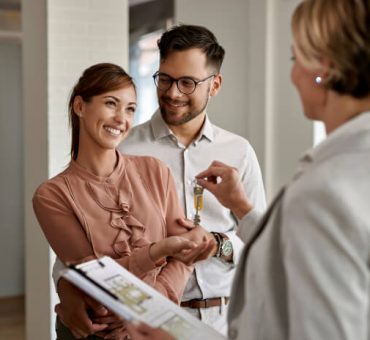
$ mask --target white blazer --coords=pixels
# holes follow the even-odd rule
[[[248,340],[339,340],[343,339],[360,340],[370,339],[370,272],[369,268],[370,254],[370,111],[356,117],[335,130],[317,147],[307,152],[300,162],[298,171],[292,181],[282,190],[260,222],[256,224],[257,214],[249,213],[241,222],[239,234],[246,244],[240,260],[234,282],[228,317],[230,338]]]

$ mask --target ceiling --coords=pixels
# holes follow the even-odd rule
[[[21,0],[0,0],[0,9],[20,9],[21,5]],[[129,1],[129,5],[132,6],[138,5],[144,3],[154,1],[152,0],[127,0]]]

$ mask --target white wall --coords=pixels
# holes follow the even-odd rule
[[[1,275],[0,286],[0,297],[22,295],[24,291],[24,258],[23,203],[23,155],[22,132],[22,112],[21,99],[22,95],[21,62],[21,45],[19,41],[0,40],[0,165],[0,228],[1,232],[0,243],[0,268],[5,275]]]
[[[69,161],[70,136],[68,129],[68,119],[66,106],[71,88],[86,67],[98,62],[113,62],[126,67],[128,63],[128,9],[126,0],[78,0],[36,0],[31,3],[25,0],[22,5],[24,45],[23,61],[24,75],[24,133],[25,153],[26,251],[27,267],[26,296],[27,300],[26,309],[26,331],[27,339],[54,339],[54,329],[53,311],[56,299],[50,274],[53,258],[46,241],[33,215],[31,200],[33,193],[40,183],[63,170]]]
[[[226,129],[231,130],[241,135],[246,136],[248,131],[248,117],[246,105],[246,97],[248,93],[248,81],[249,71],[247,67],[249,61],[248,48],[249,41],[246,37],[249,23],[246,18],[248,11],[249,1],[245,0],[235,0],[231,1],[217,0],[177,0],[175,4],[175,17],[176,23],[195,24],[204,26],[211,30],[216,36],[220,44],[224,47],[226,52],[223,66],[221,72],[223,76],[222,90],[219,95],[211,99],[208,111],[211,120]]]
[[[48,84],[47,67],[47,41],[46,0],[22,1],[22,28],[23,32],[22,51],[23,86],[23,131],[24,153],[24,176],[25,234],[26,292],[26,339],[48,339],[50,334],[51,307],[50,302],[49,267],[49,250],[41,233],[33,213],[31,198],[36,188],[48,175],[48,165],[47,152],[48,148],[47,109],[47,88]]]
[[[126,68],[128,64],[128,18],[127,1],[115,0],[102,1],[98,0],[50,0],[48,4],[48,58],[49,100],[48,104],[49,116],[49,176],[53,176],[60,172],[69,163],[70,141],[70,133],[68,125],[67,112],[68,97],[72,88],[85,68],[99,62],[109,62],[116,63]]]
[[[281,185],[290,178],[300,154],[312,145],[312,123],[307,122],[303,117],[295,90],[290,84],[290,15],[299,0],[235,0],[231,1],[217,0],[177,0],[175,8],[176,14],[176,21],[188,24],[199,24],[207,27],[213,31],[221,44],[225,47],[226,53],[223,69],[224,81],[222,90],[209,106],[210,117],[215,123],[248,139],[256,150],[264,176],[268,198],[271,199]]]
[[[268,193],[270,197],[285,183],[289,180],[294,171],[298,159],[304,151],[313,145],[313,123],[304,118],[298,95],[290,81],[291,57],[291,46],[292,42],[290,30],[290,17],[299,0],[268,0],[267,5],[266,69],[266,111],[265,124],[266,128],[265,167],[265,180]]]

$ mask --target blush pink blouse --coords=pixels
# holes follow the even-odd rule
[[[159,241],[168,236],[182,234],[187,230],[175,221],[184,215],[179,203],[173,178],[168,168],[155,158],[147,157],[128,156],[118,153],[118,165],[109,177],[99,177],[92,174],[73,161],[67,169],[55,177],[43,183],[36,191],[33,198],[33,205],[36,216],[49,243],[62,262],[81,262],[108,254],[127,269],[176,303],[180,302],[187,281],[193,268],[171,258],[161,263],[154,263],[149,256],[149,247],[151,243]]]

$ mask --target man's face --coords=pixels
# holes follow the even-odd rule
[[[190,94],[181,94],[174,81],[169,89],[165,91],[157,89],[157,93],[160,110],[164,121],[169,125],[178,126],[186,123],[198,116],[204,112],[208,103],[209,97],[215,95],[219,90],[221,82],[221,76],[217,75],[203,82],[198,84],[194,92]],[[198,81],[208,77],[217,72],[211,67],[206,65],[206,55],[199,49],[195,48],[190,50],[172,52],[166,59],[160,61],[159,73],[167,75],[175,79],[183,77],[188,77]]]

